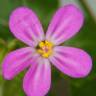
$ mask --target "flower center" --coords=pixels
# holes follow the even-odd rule
[[[37,52],[43,57],[47,58],[52,54],[52,50],[53,44],[52,43],[45,40],[45,41],[40,42],[38,46],[37,47]]]

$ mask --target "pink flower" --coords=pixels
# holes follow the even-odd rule
[[[22,48],[12,52],[7,55],[4,60],[3,65],[3,74],[4,78],[10,80],[20,72],[24,70],[25,68],[30,67],[24,78],[23,83],[23,88],[27,96],[44,96],[49,91],[51,83],[51,67],[50,63],[51,63],[58,69],[65,74],[74,78],[79,78],[84,77],[88,75],[92,68],[92,61],[90,56],[84,51],[80,49],[71,47],[61,46],[60,44],[74,36],[80,29],[83,24],[84,18],[82,11],[75,6],[70,4],[71,5],[66,5],[66,6],[59,9],[54,16],[51,22],[45,35],[41,25],[37,17],[33,11],[28,8],[24,7],[17,8],[12,14],[9,21],[9,26],[11,31],[15,37],[23,42],[29,46],[29,47]]]

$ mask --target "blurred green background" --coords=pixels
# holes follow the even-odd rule
[[[20,73],[14,80],[8,81],[3,79],[2,74],[2,70],[1,65],[2,67],[2,61],[5,55],[9,52],[18,48],[25,46],[24,44],[14,38],[14,37],[9,30],[8,24],[8,20],[11,12],[17,7],[22,6],[27,6],[31,8],[36,12],[42,23],[45,30],[45,32],[47,28],[51,18],[55,11],[62,5],[63,5],[62,1],[65,1],[64,4],[71,3],[73,3],[72,0],[32,0],[0,0],[0,96],[25,96],[25,95],[22,88],[22,83],[23,77],[25,72]],[[85,16],[85,23],[83,27],[79,33],[73,38],[65,42],[64,45],[72,46],[81,48],[85,50],[92,56],[93,62],[93,67],[92,71],[89,75],[88,77],[80,79],[74,79],[67,76],[63,74],[53,67],[52,68],[52,83],[51,88],[49,92],[46,96],[96,96],[96,23],[94,18],[96,18],[92,13],[93,11],[94,10],[90,9],[90,6],[87,6],[87,0],[74,0],[74,2],[76,1],[77,6],[80,6],[84,12]],[[67,3],[65,2],[67,1]],[[93,0],[92,1],[93,3]]]

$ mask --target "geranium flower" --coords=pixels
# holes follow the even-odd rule
[[[14,11],[12,13],[10,17],[9,24],[10,29],[14,36],[29,46],[29,47],[19,49],[8,54],[5,58],[3,62],[3,74],[4,78],[10,80],[15,77],[18,73],[22,71],[26,68],[28,67],[29,69],[24,78],[23,83],[23,88],[27,96],[42,96],[46,95],[50,88],[51,82],[51,67],[50,63],[51,63],[58,69],[65,74],[74,78],[79,78],[84,77],[88,75],[92,67],[92,61],[90,56],[84,51],[80,49],[71,47],[62,46],[59,44],[61,44],[75,35],[80,29],[83,24],[84,18],[82,11],[75,6],[71,4],[70,5],[66,5],[66,6],[59,9],[55,14],[51,22],[45,35],[41,25],[35,13],[31,10],[29,8],[23,7],[18,8]]]

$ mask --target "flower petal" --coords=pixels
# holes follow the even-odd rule
[[[83,24],[84,18],[82,11],[75,6],[71,4],[70,5],[66,5],[66,6],[59,9],[54,16],[48,28],[47,34],[46,35],[46,39],[51,42],[55,43],[56,45],[60,45],[58,44],[62,43],[76,34],[80,29]]]
[[[26,48],[19,49],[8,54],[5,58],[3,62],[3,67],[2,65],[3,69],[2,67],[3,71],[3,74],[4,78],[10,80],[11,79],[20,72],[24,70],[25,68],[29,66],[30,63],[31,65],[32,59],[32,55],[34,50],[30,47],[26,47]]]
[[[10,15],[9,26],[12,33],[13,33],[15,37],[27,44],[31,46],[36,46],[37,43],[44,39],[44,33],[41,25],[37,17],[33,11],[32,10],[25,7],[22,7],[18,8],[12,12],[11,17]]]
[[[51,58],[50,56],[50,60],[53,64],[54,65],[61,71],[66,74],[72,77],[77,78],[84,77],[88,75],[92,68],[92,60],[90,56],[84,51],[80,49],[69,47],[58,46],[54,48],[54,54]]]
[[[47,59],[43,59],[43,61],[41,58],[37,64],[36,63],[35,61],[33,65],[35,65],[31,67],[27,73],[24,78],[23,87],[25,92],[27,96],[45,96],[45,93],[46,95],[48,91],[49,91],[51,83],[51,70],[50,66],[51,68],[49,61]]]

